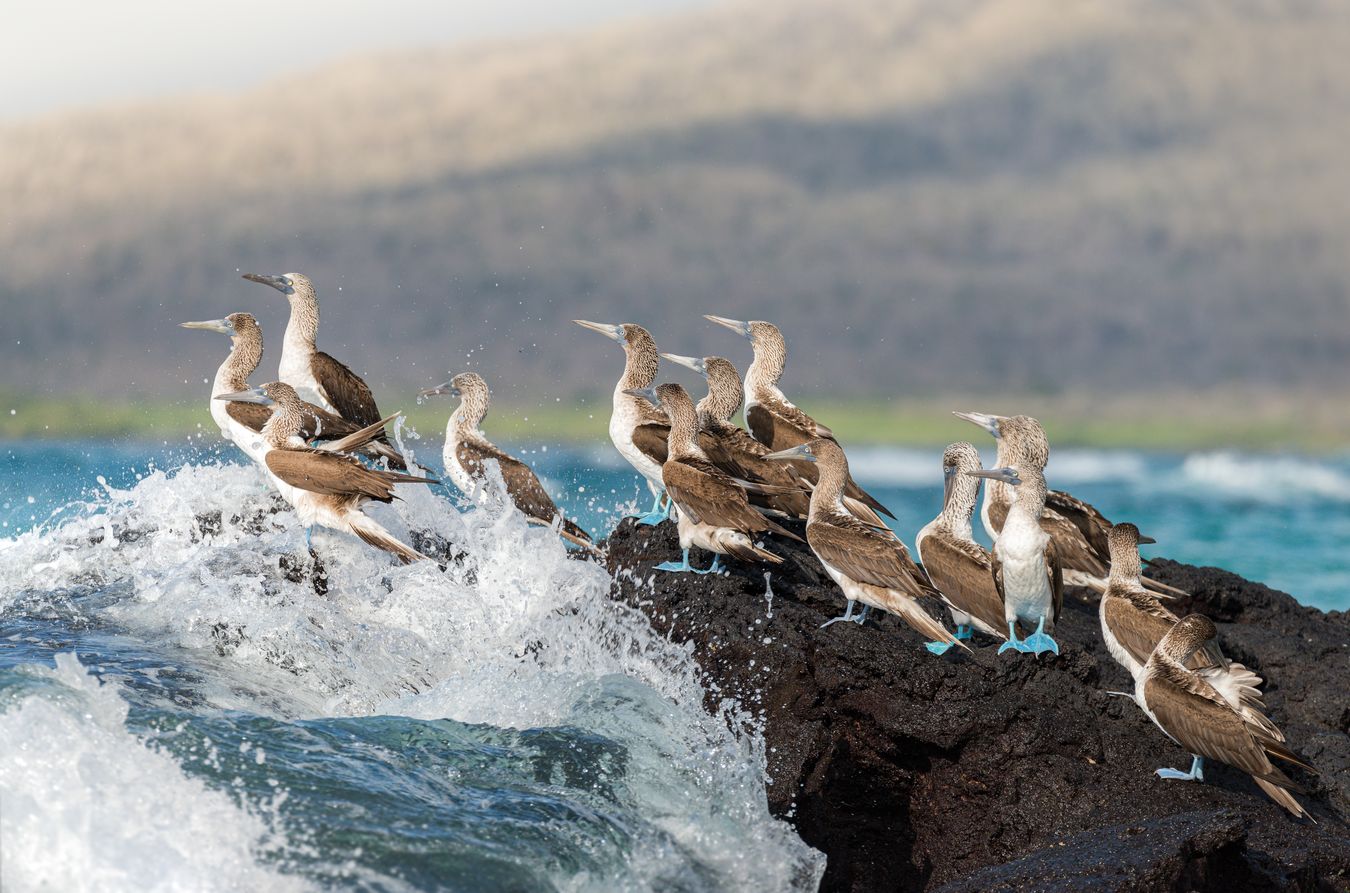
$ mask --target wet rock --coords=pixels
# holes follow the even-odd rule
[[[692,643],[712,701],[730,696],[761,719],[768,753],[769,805],[829,858],[823,890],[845,890],[1350,890],[1350,741],[1347,737],[1350,618],[1300,606],[1290,597],[1223,571],[1158,561],[1155,576],[1193,593],[1174,608],[1214,616],[1226,652],[1266,676],[1267,703],[1294,748],[1320,770],[1317,775],[1294,769],[1289,773],[1309,790],[1300,797],[1319,823],[1298,822],[1269,800],[1240,771],[1208,764],[1205,784],[1159,780],[1154,768],[1189,766],[1189,756],[1162,735],[1130,700],[1106,695],[1131,684],[1101,643],[1094,595],[1074,589],[1056,632],[1061,656],[996,655],[992,641],[977,636],[973,651],[936,658],[923,649],[921,637],[892,618],[818,628],[844,608],[843,598],[804,546],[772,538],[765,545],[787,559],[771,576],[773,597],[770,615],[763,568],[724,560],[730,571],[721,577],[658,573],[652,565],[680,557],[673,524],[639,528],[627,519],[608,540],[608,564],[615,577],[615,596],[643,610],[659,631]],[[712,557],[695,552],[694,565],[705,567]]]

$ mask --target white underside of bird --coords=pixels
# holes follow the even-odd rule
[[[1035,627],[1043,617],[1049,625],[1054,623],[1053,610],[1054,599],[1045,561],[1045,552],[1050,537],[1035,523],[1028,524],[1011,514],[994,547],[1002,567],[1005,613],[1005,619],[1009,622],[1020,620]]]
[[[612,413],[609,425],[609,433],[612,441],[619,452],[647,481],[654,496],[664,491],[664,484],[662,476],[662,466],[641,452],[632,442],[632,431],[642,419],[633,397],[623,393],[624,389],[621,382],[614,392]]]
[[[279,380],[291,386],[301,399],[334,413],[340,415],[326,397],[326,393],[313,374],[311,359],[313,351],[307,344],[295,343],[288,337],[283,346],[283,351],[278,370]]]
[[[744,550],[753,550],[754,546],[753,540],[742,532],[733,529],[715,526],[693,521],[688,518],[687,513],[681,512],[677,519],[680,547],[685,550],[695,546],[722,555],[735,554],[734,546]]]

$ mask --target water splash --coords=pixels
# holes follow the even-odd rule
[[[435,736],[448,728],[497,730],[511,748],[526,748],[542,731],[566,743],[558,747],[620,755],[603,765],[536,779],[527,759],[505,807],[492,796],[449,811],[441,782],[421,788],[426,810],[444,824],[468,813],[485,849],[466,847],[461,868],[472,877],[492,852],[519,836],[518,798],[601,816],[601,826],[623,829],[611,844],[584,836],[546,839],[575,851],[542,855],[548,848],[511,855],[514,874],[573,889],[650,889],[658,887],[814,889],[824,862],[766,810],[763,748],[750,719],[733,703],[710,715],[690,652],[654,634],[641,614],[608,598],[610,579],[598,564],[576,560],[548,530],[528,526],[494,481],[487,498],[463,511],[426,488],[399,488],[406,502],[371,511],[393,532],[439,545],[438,561],[402,567],[342,534],[315,531],[323,578],[304,548],[304,529],[252,467],[188,465],[171,472],[155,470],[126,490],[107,484],[104,499],[57,526],[0,541],[0,610],[11,616],[109,629],[192,667],[190,691],[174,693],[199,715],[227,709],[274,722],[267,735],[295,736],[299,727],[339,751],[347,745],[333,723],[360,721],[354,739],[395,727],[399,741],[420,741],[432,731],[409,731],[408,723],[436,723]],[[289,771],[281,740],[263,742],[270,774]],[[399,784],[393,776],[370,781],[377,802]],[[307,817],[300,794],[293,789],[284,813]],[[454,755],[440,754],[442,774],[466,771]],[[308,873],[328,880],[350,878],[330,865]],[[379,759],[402,767],[403,744]],[[212,735],[242,735],[234,725],[216,725]],[[479,741],[471,759],[501,750]],[[385,872],[376,856],[367,856],[370,870]],[[331,851],[330,862],[350,855]]]

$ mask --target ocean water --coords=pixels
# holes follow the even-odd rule
[[[373,511],[394,530],[434,529],[455,543],[466,557],[444,574],[428,563],[405,568],[336,534],[314,534],[329,577],[326,594],[281,564],[305,553],[302,527],[230,448],[204,439],[184,445],[14,443],[0,448],[0,887],[10,890],[811,890],[817,886],[824,860],[766,811],[763,744],[753,716],[726,702],[712,712],[689,650],[654,635],[641,615],[607,599],[608,578],[595,564],[570,559],[560,541],[499,503],[469,508],[453,490],[404,488],[405,503]],[[1350,460],[1216,453],[1179,456],[1058,450],[1048,472],[1052,483],[1090,500],[1115,520],[1133,520],[1160,541],[1154,554],[1225,566],[1329,610],[1349,607]],[[650,499],[645,489],[609,448],[519,448],[568,512],[599,536]],[[937,510],[941,496],[938,450],[854,450],[854,474],[895,511],[905,541]],[[417,460],[438,470],[440,440],[406,433]]]

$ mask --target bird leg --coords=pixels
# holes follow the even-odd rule
[[[721,571],[720,560],[720,554],[715,554],[714,561],[708,569],[704,570],[690,569],[697,574],[715,574]]]
[[[665,496],[664,492],[656,495],[652,509],[648,514],[641,517],[636,521],[638,525],[655,526],[669,518],[671,510],[671,502],[667,497],[664,508],[662,508],[662,500]]]
[[[1193,755],[1193,762],[1189,772],[1183,772],[1179,770],[1168,768],[1158,768],[1155,773],[1161,778],[1172,780],[1197,781],[1203,782],[1203,758],[1197,755]]]
[[[1008,640],[1000,646],[997,653],[1001,654],[1009,650],[1015,650],[1019,652],[1025,652],[1030,651],[1023,642],[1018,641],[1015,630],[1016,620],[1009,620],[1008,625],[1009,633]]]
[[[1043,614],[1039,621],[1037,630],[1022,643],[1026,651],[1032,651],[1038,655],[1044,652],[1051,652],[1058,655],[1059,649],[1055,640],[1044,632],[1044,624],[1045,618]]]
[[[845,614],[832,619],[821,625],[821,630],[834,623],[842,621],[853,621],[854,600],[847,600],[847,608]]]
[[[683,562],[677,563],[668,561],[657,565],[655,569],[660,571],[673,572],[686,572],[693,571],[697,573],[707,573],[698,571],[691,566],[689,562],[689,549],[683,549]]]
[[[872,607],[869,605],[865,605],[862,611],[853,620],[853,622],[859,625],[863,625],[870,614]]]

